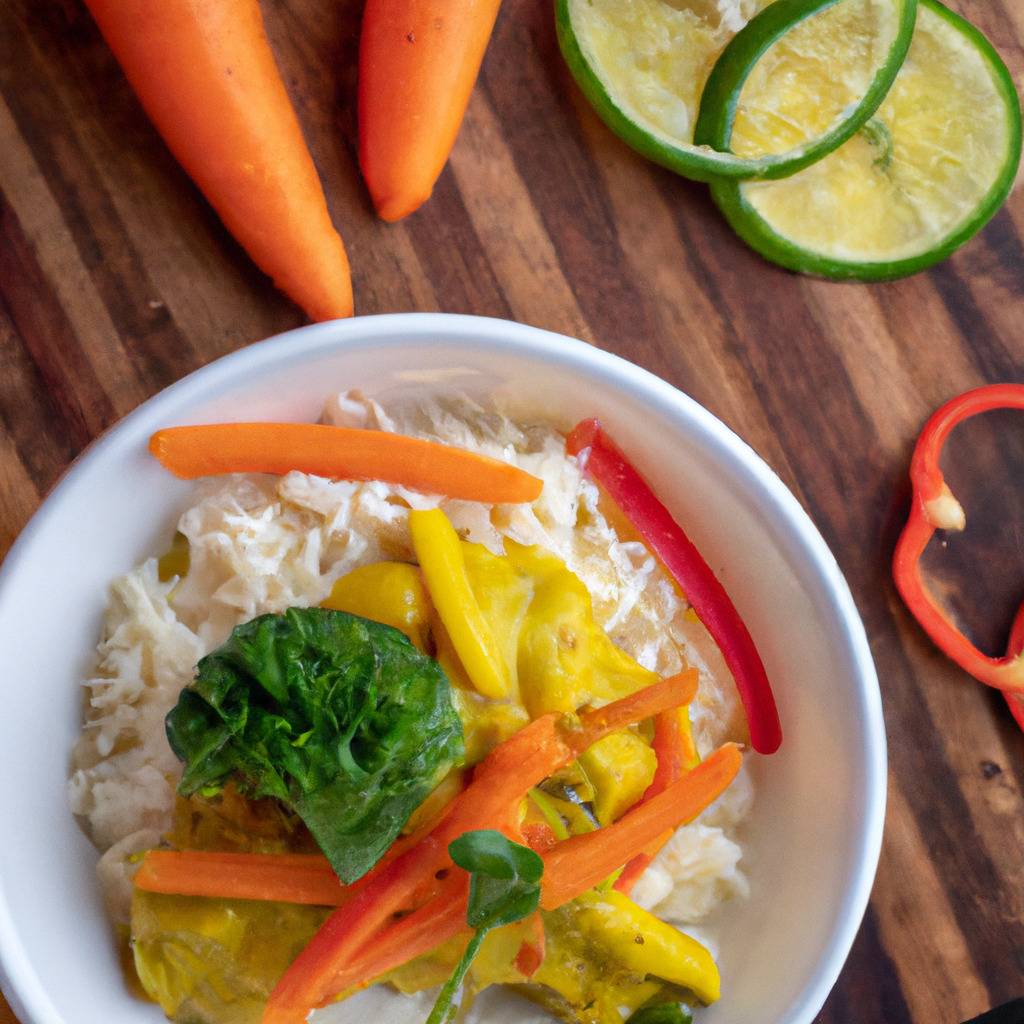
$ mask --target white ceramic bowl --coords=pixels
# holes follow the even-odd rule
[[[745,830],[753,897],[727,907],[720,917],[722,1000],[701,1016],[702,1024],[810,1024],[839,973],[865,909],[879,853],[885,800],[886,756],[879,688],[862,624],[839,568],[816,529],[789,491],[754,452],[695,401],[630,363],[571,339],[500,320],[430,314],[362,318],[307,327],[242,350],[198,371],[144,404],[98,441],[75,463],[26,528],[0,569],[0,648],[5,662],[0,715],[0,958],[4,991],[24,1024],[138,1024],[163,1020],[158,1010],[130,999],[124,987],[93,872],[97,856],[66,808],[67,755],[80,726],[80,682],[90,665],[109,581],[155,551],[168,536],[189,490],[146,455],[149,433],[164,425],[244,419],[314,419],[328,393],[355,385],[376,396],[411,387],[512,395],[565,424],[597,413],[686,528],[727,586],[758,644],[776,689],[786,739],[779,754],[755,760],[756,804]],[[487,1019],[520,1020],[535,1013],[512,1003]],[[371,1016],[388,1022],[406,1016],[379,999]]]

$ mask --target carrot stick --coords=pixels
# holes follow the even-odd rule
[[[325,857],[314,855],[247,854],[201,851],[148,851],[134,878],[134,885],[144,891],[188,896],[278,901],[300,904],[330,906],[342,905],[346,898],[346,890]]]
[[[379,216],[394,222],[417,209],[430,195],[453,146],[497,16],[500,0],[367,0],[363,17],[359,69],[359,156],[361,168]]]
[[[343,885],[326,858],[321,855],[291,854],[261,854],[190,850],[176,851],[151,850],[147,852],[133,879],[134,885],[143,890],[175,895],[262,900],[328,906],[345,906],[366,882],[365,877],[348,886]],[[414,847],[445,821],[454,799],[430,813],[418,828],[396,840],[379,863],[379,868]],[[460,778],[460,793],[464,784]]]
[[[693,819],[724,791],[738,771],[743,757],[735,745],[727,744],[651,800],[637,805],[614,824],[590,833],[570,837],[544,854],[541,906],[547,910],[553,910],[596,885],[662,833]]]
[[[650,786],[643,796],[645,800],[659,793],[681,777],[685,769],[683,761],[684,757],[683,732],[677,708],[659,714],[655,720],[655,728],[652,747],[657,757],[657,767]]]
[[[540,494],[544,482],[513,465],[464,449],[394,433],[303,423],[233,423],[166,428],[153,434],[148,445],[152,454],[171,472],[184,479],[238,472],[285,473],[296,470],[336,479],[385,481],[423,492],[490,503],[516,503],[534,501]]]
[[[466,919],[468,887],[466,876],[461,874],[450,878],[438,894],[420,908],[389,926],[364,947],[350,963],[334,976],[329,986],[333,995],[353,989],[367,987],[382,975],[436,948],[459,934],[471,932]],[[263,1017],[263,1024],[293,1024],[303,1019],[289,1010],[272,1007],[273,997]]]
[[[572,743],[578,754],[610,733],[691,702],[696,693],[699,676],[696,669],[688,669],[676,675],[662,680],[601,708],[583,713],[580,717],[582,730]]]
[[[257,0],[86,0],[87,5],[148,115],[171,150],[254,262],[315,321],[347,316],[353,312],[350,270],[343,244],[331,221],[321,184],[267,40]]]

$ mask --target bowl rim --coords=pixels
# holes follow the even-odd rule
[[[0,565],[0,628],[10,588],[9,582],[33,548],[33,539],[70,485],[88,473],[95,457],[154,419],[186,393],[195,392],[193,400],[230,382],[235,375],[263,372],[278,363],[307,360],[331,351],[374,344],[399,345],[443,336],[445,343],[478,351],[515,350],[516,355],[540,358],[542,362],[579,366],[645,398],[664,411],[689,421],[701,442],[729,459],[732,471],[764,498],[768,521],[783,521],[790,530],[773,530],[781,548],[812,571],[828,609],[837,622],[853,671],[863,722],[864,819],[850,881],[840,899],[828,942],[824,945],[812,980],[784,1011],[786,1024],[811,1024],[838,979],[866,911],[880,856],[887,795],[887,748],[880,687],[866,632],[845,577],[817,527],[794,495],[767,463],[735,432],[694,399],[661,378],[618,355],[568,336],[500,318],[450,313],[390,313],[306,325],[258,341],[213,360],[150,397],[93,440],[69,465],[27,522]],[[3,879],[0,875],[0,987],[22,1024],[68,1024],[49,998],[26,953],[9,912]]]

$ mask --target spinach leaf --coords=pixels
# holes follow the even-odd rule
[[[650,1003],[634,1012],[627,1020],[625,1024],[693,1024],[693,1017],[688,1007],[676,1002]]]
[[[449,852],[457,865],[470,872],[470,888],[467,911],[467,922],[476,930],[462,958],[441,991],[425,1024],[445,1024],[455,1015],[453,1000],[486,935],[491,929],[516,922],[532,914],[539,906],[543,860],[533,851],[509,840],[499,832],[491,830],[478,830],[465,833],[449,845]]]
[[[178,792],[187,795],[234,780],[242,792],[253,797],[276,797],[300,815],[343,882],[350,883],[365,874],[385,853],[412,812],[452,767],[463,762],[464,750],[461,722],[453,705],[450,683],[438,664],[416,650],[401,631],[347,613],[316,608],[262,616],[236,628],[226,643],[199,662],[197,678],[182,694],[165,722],[172,751],[186,764]]]

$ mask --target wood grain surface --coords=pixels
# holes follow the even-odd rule
[[[820,1017],[821,1024],[956,1023],[1024,992],[1024,741],[1000,700],[947,663],[918,631],[895,595],[887,564],[908,503],[906,469],[912,442],[929,411],[954,393],[984,382],[1024,380],[1024,191],[1019,189],[985,232],[944,265],[901,283],[843,286],[791,276],[760,261],[740,244],[716,213],[705,190],[645,162],[608,133],[575,90],[556,48],[550,0],[507,0],[455,151],[429,205],[398,226],[375,220],[355,166],[355,100],[358,0],[265,0],[267,26],[353,261],[358,313],[439,309],[506,317],[576,336],[630,358],[692,395],[743,436],[787,482],[819,526],[846,574],[866,623],[880,674],[890,743],[890,798],[885,843],[872,902],[845,970]],[[3,0],[0,7],[0,548],[3,554],[68,463],[91,439],[153,393],[219,355],[302,322],[302,316],[251,265],[160,143],[83,7],[73,0]],[[999,648],[1024,582],[1021,500],[1024,440],[1019,417],[995,415],[963,429],[950,456],[950,480],[965,493],[971,530],[928,558],[951,600],[985,644]],[[1024,4],[1019,0],[962,0],[956,5],[990,35],[1020,83],[1024,62]]]

